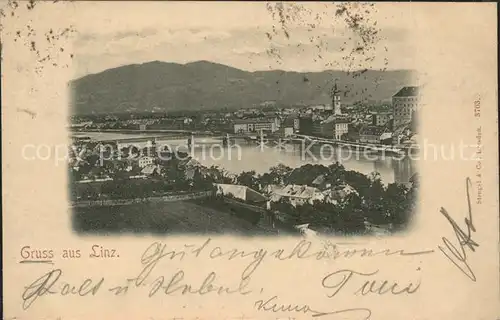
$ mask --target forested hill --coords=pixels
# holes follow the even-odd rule
[[[160,111],[197,110],[232,109],[258,106],[266,102],[273,102],[282,106],[330,103],[330,91],[336,78],[343,103],[352,103],[364,100],[377,101],[388,100],[402,87],[411,83],[413,72],[408,70],[383,71],[367,70],[353,74],[341,71],[329,71],[304,73],[275,70],[250,72],[215,63],[204,61],[182,64],[155,61],[147,63],[128,65],[85,76],[69,83],[74,95],[72,114],[110,113]]]

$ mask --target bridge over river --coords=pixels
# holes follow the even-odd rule
[[[310,163],[329,165],[334,161],[339,161],[348,169],[368,174],[375,171],[380,173],[385,183],[398,182],[406,183],[411,176],[416,172],[416,164],[414,160],[393,155],[399,155],[404,148],[397,146],[376,145],[334,140],[296,134],[286,138],[282,138],[270,136],[261,138],[268,142],[264,148],[259,145],[261,137],[253,135],[229,134],[229,139],[231,145],[237,144],[239,148],[222,148],[222,139],[228,135],[223,133],[187,132],[153,132],[136,130],[132,132],[119,130],[107,131],[85,131],[73,132],[73,136],[87,137],[95,141],[117,143],[119,147],[127,145],[134,145],[140,148],[151,146],[151,142],[155,141],[158,146],[167,145],[175,150],[188,152],[202,164],[208,166],[215,165],[225,169],[229,172],[237,174],[243,171],[255,170],[259,174],[267,172],[271,167],[281,163],[294,168]],[[326,150],[326,153],[319,149],[325,144],[339,146],[339,150]],[[304,146],[309,141],[317,142],[310,152],[304,152]],[[366,158],[360,151],[369,150],[375,154]],[[195,148],[189,148],[187,140],[193,136]],[[283,148],[276,148],[280,143],[283,142]],[[387,150],[386,154],[377,150]]]
[[[230,134],[217,132],[203,131],[175,130],[146,130],[142,131],[129,129],[112,129],[96,130],[72,131],[72,137],[83,139],[83,137],[93,141],[104,142],[113,142],[119,145],[142,145],[146,146],[153,141],[158,144],[188,144],[188,140],[192,139],[190,144],[221,144],[223,141],[231,143],[238,143],[243,141],[249,143],[255,142],[257,144],[264,141],[280,140],[284,143],[308,143],[327,144],[362,151],[384,152],[390,154],[403,155],[420,151],[418,145],[389,145],[366,143],[331,139],[307,135],[295,134],[285,137],[281,137],[270,135],[255,133],[246,133]]]
[[[323,143],[330,144],[351,149],[364,150],[378,152],[384,152],[393,153],[399,155],[404,155],[410,153],[419,152],[419,145],[393,145],[375,144],[356,142],[341,140],[329,139],[306,135],[295,134],[291,136],[291,140],[303,141],[307,142],[308,141],[318,143]]]

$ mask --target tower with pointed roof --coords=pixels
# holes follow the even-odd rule
[[[341,108],[340,91],[339,91],[337,86],[337,82],[336,81],[332,89],[331,94],[332,101],[332,105],[334,112],[335,115],[340,115],[341,113]]]

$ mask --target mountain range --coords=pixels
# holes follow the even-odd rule
[[[227,110],[262,106],[270,103],[282,106],[290,106],[331,103],[331,92],[336,82],[342,103],[350,104],[362,101],[376,103],[387,101],[402,87],[413,84],[416,73],[411,70],[392,70],[388,71],[366,70],[351,73],[342,71],[328,70],[320,72],[299,72],[275,70],[250,72],[224,65],[206,61],[200,61],[183,64],[154,61],[148,63],[127,65],[84,76],[69,83],[72,93],[72,113],[76,115],[121,113],[128,112],[164,112],[184,110],[214,110],[226,108]]]

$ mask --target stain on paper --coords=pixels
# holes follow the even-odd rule
[[[36,60],[36,66],[34,71],[40,75],[44,68],[48,66],[57,67],[68,67],[68,64],[60,65],[61,58],[65,55],[70,58],[73,58],[73,54],[67,51],[64,46],[67,41],[75,31],[74,27],[70,26],[63,28],[55,28],[35,29],[29,19],[26,25],[18,27],[16,30],[3,33],[4,29],[4,25],[15,22],[20,16],[30,14],[36,11],[41,2],[33,0],[27,1],[23,1],[9,0],[0,10],[0,15],[2,19],[0,26],[0,30],[2,33],[3,39],[10,38],[15,42],[22,42],[31,53]],[[54,1],[50,2],[44,1],[42,5],[51,5],[60,1]],[[42,34],[45,41],[40,40]]]

